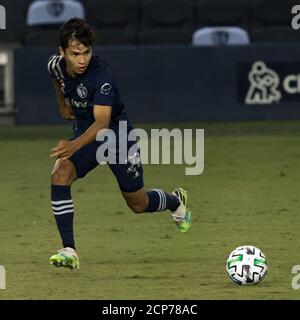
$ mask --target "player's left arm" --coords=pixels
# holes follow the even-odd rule
[[[80,136],[76,139],[71,141],[63,140],[60,141],[55,148],[52,149],[51,157],[56,157],[65,160],[71,157],[74,153],[85,145],[91,142],[96,140],[97,133],[101,130],[108,128],[110,121],[111,117],[112,107],[110,106],[101,106],[95,105],[93,111],[95,120],[93,124]]]

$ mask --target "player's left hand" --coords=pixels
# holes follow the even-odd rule
[[[56,147],[52,148],[50,157],[56,157],[63,160],[66,160],[72,156],[78,149],[77,145],[71,141],[64,140],[60,140]]]

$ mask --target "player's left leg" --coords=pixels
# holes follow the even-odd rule
[[[143,188],[139,190],[132,192],[121,192],[131,210],[136,213],[151,212],[158,212],[168,210],[172,211],[172,217],[181,233],[185,233],[188,232],[191,226],[191,212],[187,206],[187,191],[181,188],[175,189],[172,194],[170,194],[160,189],[153,189],[146,192]]]
[[[180,206],[180,200],[176,195],[169,194],[164,191],[160,189],[153,189],[146,192],[143,188],[139,190],[134,192],[122,192],[122,194],[125,199],[128,206],[134,213],[153,212],[165,211],[167,209],[173,212]]]
[[[110,168],[114,174],[127,204],[135,213],[150,212],[158,212],[168,210],[172,211],[172,216],[178,227],[181,233],[185,233],[191,228],[191,213],[187,206],[187,192],[181,188],[175,189],[172,194],[166,192],[160,189],[153,189],[146,192],[143,188],[144,184],[143,179],[143,169],[140,159],[139,150],[135,154],[130,157],[130,161],[127,161],[126,164],[109,164]]]

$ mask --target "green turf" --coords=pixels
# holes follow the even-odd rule
[[[299,213],[300,155],[300,121],[281,121],[283,122],[184,123],[182,127],[205,128],[205,170],[201,176],[184,176],[184,165],[144,165],[145,188],[162,188],[170,192],[174,187],[181,186],[189,190],[189,202],[195,219],[191,231],[185,235],[180,234],[173,223],[168,212],[136,215],[126,207],[113,176],[107,167],[97,168],[84,179],[75,183],[73,189],[73,196],[76,213],[75,225],[77,245],[82,269],[75,271],[56,269],[48,264],[48,259],[61,245],[50,207],[49,183],[53,159],[49,158],[50,150],[60,138],[67,138],[70,130],[66,127],[0,127],[0,215],[1,219],[0,236],[0,264],[6,266],[7,278],[7,290],[0,290],[0,299],[300,299],[300,291],[291,288],[293,265],[300,264],[300,217]],[[230,282],[225,270],[225,263],[228,255],[234,248],[244,244],[260,247],[269,259],[269,272],[265,279],[256,286],[240,287]],[[158,127],[158,124],[147,124],[147,128]],[[178,127],[178,124],[168,124],[167,128]]]

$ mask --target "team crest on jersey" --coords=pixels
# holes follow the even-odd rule
[[[101,87],[100,92],[102,93],[100,94],[107,95],[111,92],[112,88],[111,84],[109,83],[104,83]]]
[[[81,83],[77,88],[77,92],[78,96],[82,99],[85,99],[87,97],[88,93],[88,91],[86,87]]]

